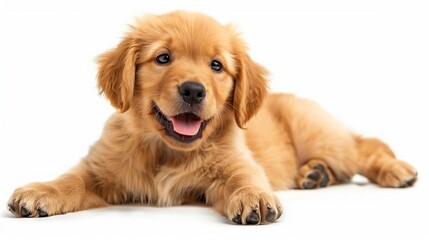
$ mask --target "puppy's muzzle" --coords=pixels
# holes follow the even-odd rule
[[[194,82],[185,82],[179,86],[179,92],[183,99],[183,101],[191,105],[195,105],[199,104],[203,101],[206,96],[206,90],[204,86],[198,83]]]

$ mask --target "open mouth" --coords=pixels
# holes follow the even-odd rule
[[[162,113],[159,107],[154,103],[153,104],[152,109],[158,121],[161,125],[165,127],[165,132],[167,135],[172,137],[179,142],[188,143],[192,142],[202,137],[202,133],[207,124],[207,120],[204,120],[194,113],[190,112],[181,113],[175,116],[169,117]]]

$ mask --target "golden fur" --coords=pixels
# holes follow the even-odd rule
[[[117,204],[136,202],[162,206],[177,205],[198,200],[202,200],[234,222],[241,224],[256,224],[273,222],[280,217],[283,207],[272,191],[292,188],[316,188],[348,181],[355,174],[362,174],[375,183],[385,187],[403,187],[412,185],[416,179],[416,171],[407,163],[397,160],[388,146],[376,139],[369,139],[358,136],[335,120],[313,102],[285,94],[267,94],[266,70],[251,59],[246,52],[245,45],[232,26],[219,24],[210,17],[194,13],[174,12],[169,14],[141,18],[117,47],[99,57],[98,83],[101,91],[118,111],[108,120],[101,138],[93,145],[88,154],[74,169],[51,182],[29,184],[16,190],[8,202],[9,210],[17,216],[40,217]],[[191,142],[183,142],[169,136],[158,118],[161,113],[171,116],[181,113],[185,109],[192,109],[207,123],[201,137]],[[206,88],[206,97],[196,109],[185,105],[177,89],[190,79]],[[171,54],[171,63],[159,64],[154,60],[161,54]],[[217,72],[209,67],[214,59],[221,62],[224,70]]]

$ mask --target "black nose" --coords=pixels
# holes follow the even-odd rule
[[[198,104],[202,102],[206,95],[206,90],[204,86],[198,83],[192,82],[184,82],[179,88],[179,92],[185,102],[191,104]]]

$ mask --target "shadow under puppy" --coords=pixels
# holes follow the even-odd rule
[[[282,215],[283,207],[272,191],[290,188],[312,189],[348,181],[357,172],[383,187],[404,187],[413,185],[416,179],[416,170],[406,163],[397,159],[387,145],[378,140],[360,137],[339,123],[313,102],[287,94],[267,94],[266,70],[251,59],[243,41],[231,25],[222,25],[209,17],[198,13],[174,12],[163,15],[150,15],[139,20],[116,48],[101,55],[98,60],[99,67],[98,82],[100,90],[118,110],[108,121],[101,137],[92,147],[86,157],[71,171],[50,182],[33,183],[15,190],[8,203],[9,210],[16,216],[29,217],[42,217],[117,204],[136,202],[162,206],[177,205],[203,198],[205,203],[226,216],[230,221],[240,224],[257,224],[274,222]]]

